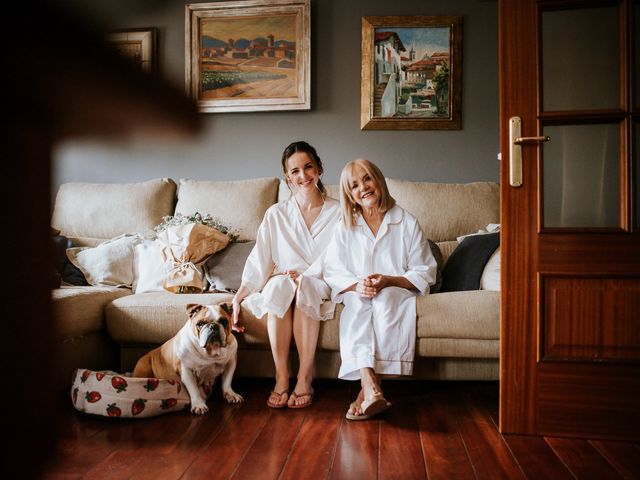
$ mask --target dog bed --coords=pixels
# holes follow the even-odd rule
[[[94,371],[86,369],[77,369],[74,374],[71,390],[71,398],[74,408],[84,413],[112,417],[122,417],[139,418],[155,416],[171,412],[183,410],[190,402],[190,397],[179,381],[153,378],[135,378],[127,374],[120,374],[109,371]]]

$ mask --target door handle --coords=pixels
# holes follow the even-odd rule
[[[528,143],[536,143],[545,142],[550,140],[550,136],[521,137],[521,127],[522,121],[520,117],[514,116],[509,119],[509,127],[510,149],[509,161],[510,165],[510,185],[513,187],[520,187],[522,184],[522,158],[521,145]]]
[[[541,142],[545,142],[550,140],[550,136],[535,136],[531,137],[518,137],[513,140],[513,143],[519,145],[525,143]]]

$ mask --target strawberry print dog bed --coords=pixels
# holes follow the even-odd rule
[[[94,371],[86,369],[76,369],[71,390],[71,397],[74,407],[81,412],[110,417],[122,417],[139,418],[155,416],[184,409],[191,401],[187,392],[179,381],[150,378],[135,378],[128,375],[107,371]]]

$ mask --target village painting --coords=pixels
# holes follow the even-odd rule
[[[205,100],[218,99],[283,98],[298,96],[298,78],[296,66],[296,24],[297,18],[295,14],[278,14],[241,17],[225,17],[203,18],[200,27],[200,70],[201,74],[200,99]]]
[[[374,35],[373,108],[373,117],[394,118],[449,118],[451,105],[450,98],[451,70],[451,28],[447,26],[441,27],[391,27],[375,28]]]

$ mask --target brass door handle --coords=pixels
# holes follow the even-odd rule
[[[546,142],[550,140],[550,136],[521,137],[521,126],[522,122],[520,117],[514,116],[509,119],[509,136],[511,141],[510,146],[509,158],[510,172],[510,185],[513,187],[520,187],[522,184],[522,156],[521,145],[527,143],[533,143]]]
[[[518,137],[514,139],[513,138],[513,143],[517,145],[523,144],[524,143],[545,142],[550,141],[550,137],[548,136],[535,136],[531,137]]]

